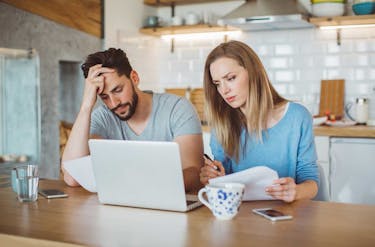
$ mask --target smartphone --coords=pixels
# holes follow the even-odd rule
[[[55,189],[46,189],[42,190],[39,190],[39,194],[40,194],[46,198],[50,199],[55,198],[61,198],[68,197],[68,195],[62,191]]]
[[[286,215],[283,213],[279,211],[275,210],[271,208],[259,208],[257,209],[253,209],[252,211],[256,214],[260,215],[272,221],[287,220],[294,218],[290,215]]]

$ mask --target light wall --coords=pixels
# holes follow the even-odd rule
[[[40,63],[41,127],[41,154],[40,169],[41,177],[54,178],[58,178],[60,169],[59,142],[59,81],[59,61],[81,62],[89,54],[102,49],[102,40],[96,37],[56,23],[41,17],[21,10],[0,2],[0,47],[19,49],[25,49],[32,48],[36,49],[39,55]]]

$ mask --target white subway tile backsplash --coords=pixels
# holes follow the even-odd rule
[[[269,45],[261,45],[257,47],[254,47],[255,52],[259,55],[257,56],[269,56],[273,55],[273,46]]]
[[[372,88],[372,84],[371,83],[361,82],[354,82],[354,83],[347,84],[345,89],[346,93],[356,96],[366,96],[370,93]]]
[[[357,55],[357,65],[360,66],[367,66],[368,64],[368,59],[369,61],[368,57],[369,59],[368,55]]]
[[[337,36],[337,34],[336,30],[328,30],[314,29],[315,35],[315,40],[322,41],[332,40],[336,40]]]
[[[286,84],[279,83],[277,84],[273,84],[274,87],[277,92],[281,95],[287,95],[288,91],[288,85]]]
[[[375,82],[375,68],[371,68],[369,71],[369,78],[368,78],[370,81]]]
[[[275,80],[275,78],[274,71],[272,70],[265,70],[267,71],[267,75],[269,79],[271,82],[272,84]]]
[[[192,71],[196,72],[201,71],[203,72],[204,71],[204,67],[206,58],[203,59],[193,60],[190,61],[192,65]]]
[[[342,46],[337,45],[337,43],[335,42],[329,42],[327,45],[327,53],[338,53],[342,51]]]
[[[357,66],[356,60],[358,55],[354,53],[348,53],[350,54],[345,54],[341,55],[341,65],[344,67],[353,67]]]
[[[178,49],[178,59],[183,60],[196,59],[200,59],[201,57],[200,58],[201,52],[200,54],[200,49],[194,48],[181,48],[183,49]]]
[[[322,77],[322,69],[316,68],[311,68],[309,69],[303,69],[300,73],[300,77],[302,78],[298,79],[304,81],[302,82],[311,81],[320,81]]]
[[[369,53],[370,64],[371,66],[375,66],[375,53]]]
[[[369,43],[365,40],[356,40],[354,43],[354,51],[361,52],[366,52],[370,51],[370,47]]]
[[[301,80],[301,71],[299,70],[295,70],[295,80],[296,82]]]
[[[185,60],[179,60],[175,61],[171,61],[170,64],[171,70],[169,70],[173,73],[174,72],[180,72],[191,71],[190,66],[190,62]]]
[[[366,91],[368,83],[375,84],[375,34],[374,29],[366,29],[366,31],[356,31],[352,34],[347,30],[342,32],[341,45],[337,45],[336,30],[326,31],[315,29],[301,29],[303,30],[269,31],[243,33],[239,39],[250,45],[258,55],[266,68],[268,76],[278,92],[285,97],[303,102],[313,111],[316,111],[314,100],[308,94],[319,94],[321,79],[336,79],[341,78],[345,79],[346,97],[356,97]],[[129,53],[129,58],[141,77],[142,85],[155,85],[161,87],[202,87],[204,64],[207,56],[222,40],[215,39],[207,40],[176,41],[174,54],[170,52],[170,42],[154,39],[150,45],[146,40],[139,45],[131,44],[123,48]]]
[[[341,77],[339,69],[328,69],[326,70],[327,74],[326,73],[327,77],[325,78],[330,79],[334,79],[339,78]]]
[[[312,29],[297,29],[290,31],[292,32],[287,31],[288,37],[288,38],[287,42],[289,43],[302,44],[300,43],[311,42],[314,38],[314,29],[310,28]]]
[[[278,82],[291,82],[295,80],[295,75],[294,71],[288,70],[284,70],[286,71],[275,71],[275,80]]]
[[[285,44],[281,44],[279,45],[275,45],[275,55],[291,55],[295,53],[294,47],[293,45]]]
[[[310,56],[306,56],[296,55],[290,58],[289,59],[289,65],[292,67],[296,68],[309,69],[312,67],[314,67],[314,57]]]
[[[327,53],[345,53],[352,52],[353,50],[353,42],[350,40],[346,40],[342,41],[340,45],[337,44],[337,40],[332,40],[327,43]]]
[[[326,45],[323,43],[302,43],[304,44],[300,44],[300,50],[299,48],[300,54],[298,55],[302,55],[319,54],[325,54],[326,52]]]
[[[365,74],[365,70],[363,69],[355,69],[355,72],[354,77],[355,75],[355,80],[364,80],[366,79]]]
[[[349,68],[345,67],[341,67],[343,68],[340,68],[340,78],[344,78],[347,81],[351,81],[355,80],[355,69],[351,67]]]
[[[269,68],[282,68],[280,69],[284,68],[288,68],[288,59],[284,57],[285,58],[271,58],[269,61]]]
[[[181,83],[185,85],[189,85],[192,87],[202,87],[203,85],[203,77],[201,73],[191,73],[183,72],[179,74],[181,74],[180,83]]]
[[[375,35],[374,28],[358,28],[354,29],[345,29],[341,30],[341,36],[344,41],[348,39],[368,39],[375,38]]]
[[[371,52],[375,52],[375,37],[374,39],[370,40],[370,50]]]
[[[336,67],[340,66],[340,57],[338,56],[326,56],[324,60],[323,65],[325,65],[327,67]]]

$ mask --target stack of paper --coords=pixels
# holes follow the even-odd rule
[[[96,187],[96,183],[94,175],[92,165],[91,158],[90,156],[86,156],[81,158],[67,161],[64,161],[64,168],[82,187],[91,192],[97,192]]]
[[[238,172],[224,176],[211,179],[209,181],[210,184],[220,183],[227,182],[234,182],[241,183],[245,184],[245,189],[243,199],[244,201],[255,200],[274,200],[274,198],[265,193],[265,187],[272,185],[274,179],[278,179],[278,175],[277,172],[265,166],[257,166],[252,168],[251,168]]]

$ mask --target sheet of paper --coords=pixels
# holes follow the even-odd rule
[[[82,187],[91,192],[97,192],[95,178],[93,172],[91,158],[90,156],[86,156],[81,158],[62,162],[64,163],[64,167],[67,171]]]
[[[265,188],[272,184],[273,180],[278,178],[277,172],[265,166],[258,166],[251,168],[235,173],[224,176],[211,179],[209,181],[210,184],[226,182],[236,182],[245,184],[245,190],[243,198],[244,201],[257,200],[274,200],[274,198],[270,196],[265,193]]]

